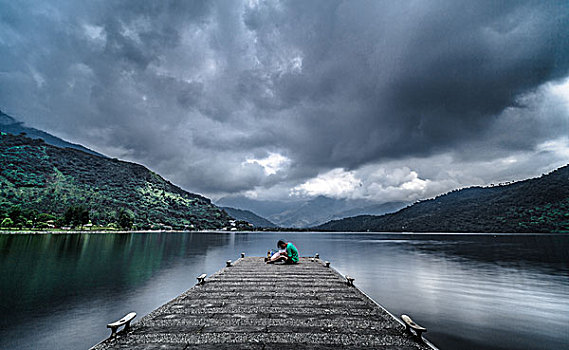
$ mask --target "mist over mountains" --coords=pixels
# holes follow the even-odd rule
[[[569,232],[569,164],[540,177],[488,187],[475,186],[450,192],[436,197],[418,202],[395,213],[378,216],[365,215],[331,221],[316,228],[329,231],[419,232],[463,232],[467,233],[480,232],[486,233],[499,232],[525,232],[530,233]]]
[[[226,206],[248,210],[269,220],[280,227],[305,228],[319,225],[329,221],[359,215],[381,215],[387,213],[394,212],[408,205],[410,203],[402,202],[394,202],[380,203],[364,200],[359,200],[337,199],[321,196],[309,199],[294,200],[289,202],[281,201],[265,201],[252,199],[241,196],[234,197],[223,197],[215,203],[221,206]]]
[[[0,110],[0,132],[9,133],[15,135],[23,133],[29,138],[34,139],[42,139],[47,143],[57,147],[77,149],[94,155],[105,157],[106,156],[81,145],[72,143],[46,132],[35,128],[26,126],[24,123],[19,121],[7,114],[6,114]]]
[[[325,230],[358,231],[469,232],[541,232],[564,231],[569,227],[567,221],[569,169],[566,165],[542,177],[496,186],[486,187],[476,186],[449,192],[432,199],[421,200],[413,205],[409,202],[399,201],[376,202],[363,199],[341,199],[324,196],[308,197],[291,196],[290,200],[258,200],[239,195],[222,197],[216,203],[232,217],[250,222],[257,227],[309,228],[314,227]],[[106,172],[105,186],[94,186],[107,189],[107,181],[112,181],[107,168],[116,167],[118,160],[108,158],[81,145],[70,143],[46,132],[25,125],[7,114],[0,112],[0,130],[7,138],[10,134],[21,136],[6,139],[5,165],[6,203],[13,205],[30,202],[40,193],[30,192],[29,188],[48,186],[55,177],[40,156],[51,148],[45,145],[60,147],[62,151],[50,151],[51,162],[58,167],[67,171],[65,181],[59,178],[63,187],[68,186],[68,193],[61,200],[68,205],[80,203],[83,199],[94,198],[91,190],[72,184],[73,180],[85,172],[89,174],[89,182]],[[181,193],[182,197],[189,195],[204,201],[202,210],[188,212],[194,222],[202,220],[202,216],[207,217],[201,227],[221,227],[227,218],[205,198],[187,192],[175,186],[172,191]],[[103,222],[113,215],[106,212],[106,206],[113,201],[111,211],[128,204],[121,193],[114,190],[102,196],[108,204],[99,201],[95,206]],[[156,214],[154,221],[168,223],[172,226],[184,227],[187,223],[181,224],[184,214],[172,212],[167,215]],[[56,201],[46,199],[54,193],[49,191],[36,199],[38,206],[31,209],[48,209],[56,212]],[[78,150],[96,158],[86,162],[79,153],[65,151]],[[145,216],[134,220],[143,226],[151,225]],[[24,144],[28,151],[13,154],[12,146],[19,148]],[[125,189],[132,180],[122,182],[112,186]],[[140,184],[136,184],[129,193],[140,192]],[[72,173],[60,164],[71,164]],[[27,179],[36,175],[47,180]],[[168,182],[159,184],[165,188],[173,185]],[[94,163],[107,165],[102,168],[93,167]],[[185,211],[178,202],[178,211]],[[169,222],[174,214],[178,219]],[[149,213],[155,210],[148,206]],[[163,199],[159,194],[158,202]],[[138,208],[132,207],[133,213]],[[35,169],[42,164],[43,168]]]
[[[379,215],[395,211],[404,207],[409,203],[397,202],[379,203],[363,200],[334,199],[324,196],[318,196],[314,198],[286,201],[260,201],[240,196],[226,197],[219,200],[217,204],[225,209],[228,214],[238,219],[248,221],[258,227],[280,227],[305,228],[320,225],[330,221],[358,215]],[[96,156],[107,157],[82,145],[71,143],[44,131],[28,126],[9,115],[0,111],[0,132],[16,135],[24,133],[28,139],[42,140],[46,143],[58,147],[76,149]]]

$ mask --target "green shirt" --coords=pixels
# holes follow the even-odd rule
[[[299,261],[299,254],[297,249],[291,242],[287,243],[286,250],[287,255],[291,258],[291,260],[295,263]]]

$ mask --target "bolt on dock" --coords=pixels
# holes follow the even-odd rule
[[[262,257],[243,257],[232,264],[229,260],[226,267],[208,278],[203,275],[198,277],[198,284],[181,295],[147,315],[138,322],[128,327],[135,314],[129,314],[122,319],[109,325],[113,332],[113,336],[91,348],[95,350],[114,349],[262,349],[272,347],[315,349],[436,349],[433,345],[421,338],[421,334],[425,329],[415,324],[405,326],[353,285],[353,279],[344,277],[318,258],[301,258],[298,264],[292,265],[266,264]],[[125,322],[126,330],[116,333],[116,326]]]

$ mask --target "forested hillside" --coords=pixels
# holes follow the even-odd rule
[[[212,204],[209,199],[183,190],[141,165],[94,155],[76,149],[55,147],[40,140],[34,140],[21,135],[2,134],[0,138],[0,219],[4,226],[27,227],[47,226],[46,221],[61,225],[84,225],[90,220],[94,225],[117,225],[126,228],[148,229],[152,228],[195,229],[217,229],[228,225],[230,217],[222,210]]]
[[[501,186],[489,187],[473,187],[451,192],[432,199],[419,202],[395,213],[379,216],[366,215],[332,221],[317,227],[322,230],[341,231],[430,232],[569,232],[569,166],[565,166],[546,175],[536,178]]]

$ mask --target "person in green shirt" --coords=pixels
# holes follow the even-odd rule
[[[294,264],[298,263],[299,259],[299,253],[297,248],[291,242],[287,242],[283,240],[278,240],[277,247],[281,250],[280,254],[276,254],[266,263],[273,263],[277,261],[283,261],[287,264]]]

